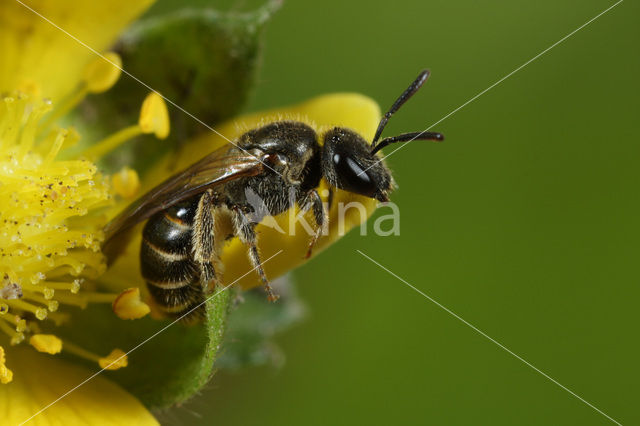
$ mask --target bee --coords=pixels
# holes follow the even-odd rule
[[[142,232],[140,255],[141,272],[153,301],[163,313],[170,317],[196,321],[204,315],[204,301],[207,293],[219,283],[220,256],[224,240],[237,237],[246,246],[249,259],[264,286],[269,302],[278,298],[271,287],[262,265],[257,245],[256,224],[267,216],[275,216],[297,206],[304,212],[311,210],[315,229],[310,238],[306,257],[310,257],[313,249],[328,221],[328,213],[318,190],[322,179],[328,183],[330,204],[334,187],[386,203],[394,185],[391,173],[376,153],[390,144],[415,140],[443,141],[444,135],[434,132],[411,132],[379,140],[390,117],[423,85],[429,76],[429,70],[420,73],[383,116],[370,143],[357,133],[345,127],[333,127],[322,133],[299,121],[275,121],[244,133],[237,140],[218,149],[149,191],[123,211],[106,226],[103,249],[109,260],[113,260],[134,225],[147,220]],[[260,200],[261,208],[256,208],[255,198]]]

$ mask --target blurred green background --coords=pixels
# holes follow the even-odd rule
[[[237,373],[219,373],[200,397],[162,417],[173,424],[260,425],[389,424],[532,424],[612,424],[609,420],[357,253],[364,252],[621,423],[640,424],[637,383],[640,379],[638,332],[639,276],[638,272],[640,149],[637,127],[640,110],[640,6],[627,0],[435,127],[448,137],[443,145],[416,141],[388,159],[400,188],[391,197],[401,208],[401,236],[395,237],[360,236],[354,232],[294,274],[300,294],[308,305],[308,319],[276,339],[288,359],[280,371],[271,367],[248,368]],[[386,108],[423,67],[433,70],[428,84],[390,122],[386,135],[426,128],[614,3],[610,1],[391,1],[288,0],[267,27],[263,65],[249,111],[293,103],[327,92],[354,91],[369,95]],[[250,8],[252,3],[227,1],[217,5],[223,9]]]

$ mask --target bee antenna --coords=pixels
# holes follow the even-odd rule
[[[423,70],[417,77],[397,99],[391,107],[382,118],[380,122],[372,142],[372,148],[376,148],[376,143],[380,137],[387,123],[393,114],[409,99],[413,96],[424,83],[426,81],[430,74],[429,70]],[[379,150],[380,148],[374,150]]]
[[[374,154],[383,148],[391,144],[399,142],[410,142],[414,140],[429,140],[439,142],[444,141],[444,137],[441,133],[433,132],[429,132],[424,131],[420,132],[405,133],[397,136],[392,137],[388,137],[382,140],[372,149],[371,153]]]

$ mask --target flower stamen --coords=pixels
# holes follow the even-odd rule
[[[143,317],[150,313],[150,306],[145,303],[141,300],[139,288],[130,288],[125,290],[113,301],[112,308],[118,317],[122,319],[138,319]]]
[[[55,122],[75,108],[88,94],[96,94],[104,92],[110,89],[118,80],[121,73],[122,61],[119,55],[113,52],[108,52],[103,55],[105,59],[98,57],[88,64],[84,70],[83,79],[76,89],[61,102],[39,128],[39,134],[43,133]]]
[[[11,345],[15,345],[21,343],[25,337],[23,332],[18,332],[13,329],[7,322],[3,316],[1,321],[0,319],[0,328],[3,332],[9,336]]]
[[[52,299],[53,298],[55,294],[55,290],[49,287],[47,287],[43,285],[38,284],[34,284],[30,286],[29,287],[30,292],[33,292],[42,294],[43,298],[48,301]]]
[[[34,101],[28,95],[16,92],[0,97],[0,196],[4,200],[0,205],[0,324],[0,333],[13,346],[25,340],[38,351],[53,354],[63,349],[81,354],[105,367],[117,360],[110,369],[124,367],[127,358],[119,359],[121,351],[101,357],[62,341],[49,331],[54,324],[58,326],[69,321],[69,312],[56,312],[68,306],[86,307],[91,303],[113,303],[119,294],[102,292],[92,287],[85,290],[83,281],[94,279],[106,270],[106,261],[99,248],[104,237],[102,230],[107,216],[102,208],[113,205],[113,191],[110,187],[108,177],[99,174],[96,165],[84,159],[59,160],[59,154],[79,141],[79,134],[74,129],[55,129],[40,138],[41,119],[51,108],[50,102]],[[5,383],[11,380],[11,372],[0,358],[0,382]],[[89,90],[98,90],[94,84]]]
[[[153,133],[158,139],[165,139],[168,135],[170,131],[170,123],[168,111],[164,100],[158,92],[151,92],[145,99],[142,105],[138,123],[144,134],[149,134]]]
[[[119,349],[114,349],[106,356],[102,357],[96,354],[78,346],[67,341],[63,341],[63,350],[81,358],[97,363],[102,368],[109,370],[116,370],[123,367],[126,367],[128,363],[128,359],[126,353]]]
[[[35,315],[36,318],[40,320],[44,320],[47,316],[48,313],[46,308],[32,304],[22,300],[10,300],[6,302],[9,306],[9,307],[17,310],[29,312]]]
[[[84,309],[91,303],[101,303],[112,304],[119,295],[118,293],[95,292],[83,291],[81,294],[77,295],[63,293],[56,295],[56,301],[63,304],[80,307],[80,308]]]
[[[168,136],[170,129],[168,110],[162,97],[153,91],[145,99],[141,108],[138,123],[120,130],[92,146],[83,152],[82,155],[90,160],[96,159],[105,155],[129,140],[142,134],[154,134],[158,139],[163,139]]]
[[[43,288],[54,290],[65,290],[69,291],[73,294],[77,294],[80,289],[80,281],[76,279],[71,282],[66,282],[46,281],[42,284],[47,287]],[[44,298],[47,298],[46,293]]]
[[[23,298],[24,300],[28,300],[39,303],[46,306],[49,312],[53,312],[57,311],[60,303],[56,300],[46,299],[45,297],[38,294],[34,294],[30,292],[26,294]]]
[[[26,320],[23,319],[16,315],[9,315],[7,316],[3,316],[2,319],[10,323],[15,326],[15,331],[19,332],[23,332],[27,330],[27,324]]]
[[[37,125],[43,115],[51,111],[52,105],[50,101],[44,101],[35,107],[33,111],[29,116],[21,137],[20,144],[22,154],[26,153],[34,144],[36,131],[38,127]]]

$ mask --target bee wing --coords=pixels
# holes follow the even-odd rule
[[[129,229],[160,211],[164,210],[182,201],[219,185],[241,177],[254,176],[262,172],[265,167],[260,158],[234,148],[225,147],[211,153],[185,170],[174,175],[155,187],[138,199],[106,225],[104,229],[105,235],[105,240],[103,244],[103,251],[111,261],[115,256],[114,251],[126,244],[129,238],[120,238],[128,234],[123,232]]]

